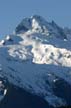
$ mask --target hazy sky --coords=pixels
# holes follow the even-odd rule
[[[71,27],[71,0],[0,0],[0,37],[2,37],[2,36],[7,34],[12,33],[12,32],[15,28],[18,23],[25,17],[27,17],[31,16],[35,14],[43,16],[43,17],[49,21],[54,20],[55,20],[56,23],[62,26],[66,26]]]

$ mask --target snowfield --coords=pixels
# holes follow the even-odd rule
[[[60,97],[56,96],[53,91],[53,90],[55,83],[61,79],[62,79],[68,83],[70,86],[71,84],[71,40],[69,39],[70,35],[67,39],[67,35],[63,29],[61,28],[54,22],[49,23],[42,18],[42,17],[36,15],[30,18],[25,18],[16,28],[15,33],[10,35],[6,36],[6,38],[0,42],[0,75],[4,78],[5,78],[11,83],[28,91],[29,92],[42,97],[43,98],[51,105],[55,107],[57,107],[62,106],[67,104],[65,100]]]

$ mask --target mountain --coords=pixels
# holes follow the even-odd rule
[[[54,21],[50,22],[47,22],[43,17],[36,15],[33,16],[29,18],[24,18],[21,23],[17,26],[13,34],[9,35],[6,36],[0,43],[0,75],[1,81],[8,82],[13,85],[19,88],[24,90],[32,95],[34,95],[38,96],[47,102],[51,106],[55,108],[63,106],[71,105],[71,101],[70,97],[71,97],[70,93],[71,89],[71,47],[70,32],[65,31],[67,30],[66,29],[59,27]],[[2,90],[3,91],[1,96],[4,98],[8,92],[8,87],[5,86]],[[69,33],[69,37],[67,34]],[[1,82],[0,86],[2,84]],[[5,85],[4,82],[3,85]]]

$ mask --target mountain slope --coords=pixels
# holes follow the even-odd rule
[[[35,15],[34,16],[30,18],[26,18],[17,26],[14,34],[8,35],[5,39],[0,42],[0,73],[2,77],[6,79],[11,83],[28,91],[33,94],[35,94],[41,97],[46,100],[49,104],[55,107],[63,106],[64,105],[68,104],[65,98],[57,95],[54,93],[54,89],[57,82],[64,81],[63,83],[67,84],[71,86],[71,40],[67,39],[67,35],[66,35],[64,30],[61,28],[53,21],[50,23],[44,20],[45,19],[39,16]]]

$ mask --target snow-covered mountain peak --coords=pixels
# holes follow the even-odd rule
[[[57,107],[58,106],[65,105],[65,101],[67,101],[62,98],[56,95],[53,90],[56,84],[63,80],[64,85],[65,83],[65,82],[70,85],[71,85],[71,41],[68,39],[67,38],[66,32],[53,21],[50,23],[49,23],[43,18],[39,16],[35,15],[35,16],[28,18],[23,19],[21,23],[17,26],[14,34],[8,35],[5,38],[5,39],[0,42],[0,72],[1,76],[4,76],[10,82],[15,85],[20,87],[26,90],[31,93],[33,93],[40,96],[46,100],[47,102],[53,106]],[[66,42],[65,40],[66,38]]]
[[[40,16],[36,15],[35,15],[33,16],[32,16],[28,18],[24,18],[21,23],[17,26],[15,31],[16,33],[20,33],[25,32],[31,29],[34,30],[38,30],[43,29],[41,27],[46,25],[47,21],[45,21],[45,19]]]
[[[23,34],[28,31],[31,31],[35,33],[43,33],[49,36],[54,36],[58,38],[65,39],[66,39],[66,37],[65,33],[62,28],[57,25],[54,21],[50,22],[50,23],[46,21],[43,17],[36,15],[33,16],[28,18],[24,18],[20,24],[16,27],[15,32],[17,34],[21,34],[19,33]]]

